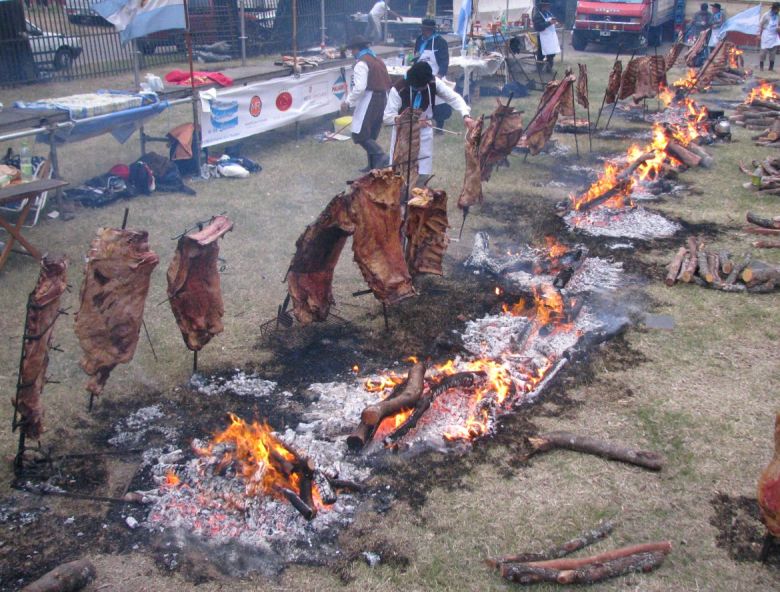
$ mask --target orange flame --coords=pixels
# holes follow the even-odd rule
[[[696,86],[698,82],[696,69],[689,68],[685,77],[677,80],[673,83],[673,87],[677,88],[692,89]]]
[[[165,485],[171,487],[177,486],[181,483],[181,479],[179,477],[176,473],[172,471],[167,471],[165,478]]]
[[[289,470],[289,463],[293,463],[296,459],[295,455],[273,436],[271,428],[268,424],[255,421],[249,424],[234,414],[229,413],[230,425],[223,431],[215,436],[206,448],[194,450],[201,456],[208,456],[214,453],[216,445],[224,443],[231,445],[224,453],[220,465],[225,467],[231,464],[236,467],[236,472],[245,480],[245,491],[248,496],[256,496],[260,494],[276,495],[275,487],[279,485],[299,492],[299,476]]]
[[[777,102],[780,97],[776,92],[772,84],[764,82],[758,87],[752,89],[744,101],[745,104],[750,104],[755,100],[760,100]]]
[[[546,247],[548,252],[548,256],[552,259],[558,258],[567,253],[569,249],[564,245],[558,242],[555,237],[551,235],[547,235],[545,238]]]
[[[403,382],[404,378],[391,371],[389,373],[380,375],[377,380],[369,378],[364,383],[365,390],[372,392],[377,392],[392,388]]]
[[[743,56],[744,52],[735,46],[731,45],[728,48],[727,58],[729,68],[734,69],[739,69],[743,68],[744,64],[743,59],[739,56]]]
[[[618,185],[618,176],[619,170],[617,164],[608,161],[605,165],[604,170],[586,192],[580,196],[570,195],[572,207],[575,211],[581,210],[584,205],[598,198]],[[629,196],[633,185],[633,180],[629,179],[624,190],[611,198],[604,203],[604,207],[621,207],[624,203],[624,199]]]
[[[658,99],[659,98],[663,104],[665,108],[669,106],[673,101],[675,97],[675,93],[665,85],[661,84],[659,87]]]
[[[556,321],[560,322],[564,317],[564,302],[561,294],[555,287],[550,284],[544,284],[539,288],[534,289],[536,320],[540,327]]]

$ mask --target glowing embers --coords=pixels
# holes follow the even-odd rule
[[[752,89],[744,101],[745,104],[752,104],[755,100],[777,102],[780,97],[772,84],[764,82],[757,87]]]
[[[634,182],[632,178],[621,177],[618,165],[612,162],[607,162],[595,182],[580,196],[570,195],[571,208],[576,211],[585,210],[600,204],[605,207],[623,207],[630,199],[630,195]]]

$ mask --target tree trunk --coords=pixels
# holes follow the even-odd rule
[[[425,365],[417,362],[410,370],[406,381],[402,387],[380,402],[365,408],[361,415],[361,422],[355,430],[347,439],[348,447],[354,451],[360,450],[368,442],[383,419],[396,414],[405,409],[410,409],[415,407],[422,393],[424,384]]]
[[[597,455],[609,459],[636,465],[651,470],[660,471],[665,463],[664,458],[656,452],[630,449],[616,443],[597,440],[591,437],[578,435],[561,431],[542,434],[528,438],[534,453],[543,452],[558,448]]]
[[[603,521],[594,529],[582,533],[578,536],[566,542],[559,546],[553,547],[541,553],[524,553],[513,555],[504,556],[494,560],[486,560],[489,566],[497,568],[506,563],[524,563],[557,559],[575,552],[604,538],[610,534],[616,525],[613,521]]]
[[[96,571],[94,565],[86,559],[82,559],[63,564],[50,571],[40,578],[23,588],[21,592],[75,592],[82,589],[96,577]]]
[[[686,252],[687,252],[685,247],[680,247],[677,253],[668,268],[668,273],[665,280],[666,286],[673,286],[675,283],[680,272]]]

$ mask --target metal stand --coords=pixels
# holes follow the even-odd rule
[[[573,119],[574,129],[573,127],[577,158],[580,159],[580,153],[578,143],[578,133],[576,117],[576,109],[575,92],[575,88],[571,88],[572,92],[571,94],[572,98]]]

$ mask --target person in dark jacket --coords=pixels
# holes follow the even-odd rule
[[[383,60],[370,49],[368,39],[357,35],[348,46],[356,60],[353,72],[353,81],[352,88],[341,107],[342,112],[347,112],[350,108],[354,110],[351,130],[353,142],[359,145],[367,152],[368,166],[363,172],[376,168],[381,168],[387,165],[389,160],[377,140],[383,124],[383,115],[387,101],[387,94],[392,85],[388,72]]]
[[[546,60],[545,71],[551,73],[556,53],[560,53],[560,46],[555,28],[556,20],[550,10],[550,2],[546,0],[542,0],[534,7],[532,22],[534,29],[538,33],[537,60],[537,68],[541,71],[542,65]]]
[[[427,18],[422,20],[421,27],[421,35],[416,38],[414,52],[416,61],[424,61],[430,63],[433,74],[438,78],[446,77],[449,64],[449,48],[447,43],[436,31],[436,23],[434,19]],[[450,118],[452,110],[448,104],[444,103],[435,106],[433,113],[437,128],[443,128],[446,120]]]

